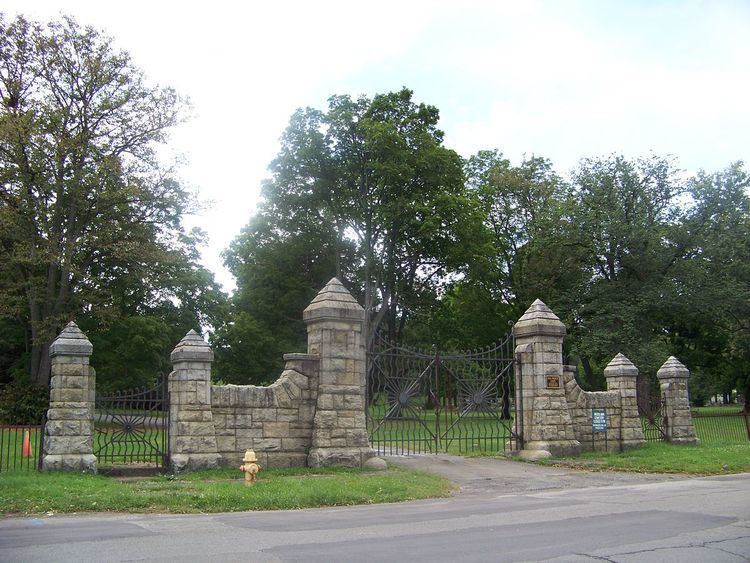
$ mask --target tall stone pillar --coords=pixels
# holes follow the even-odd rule
[[[516,404],[517,417],[522,410],[524,444],[520,456],[529,459],[538,459],[555,455],[573,455],[580,452],[581,445],[575,437],[573,424],[569,411],[563,382],[562,343],[566,330],[559,318],[538,298],[513,327],[516,346],[516,354],[519,363],[516,384],[517,399]]]
[[[665,410],[667,438],[669,442],[684,444],[693,444],[698,442],[694,428],[690,409],[688,389],[689,370],[672,355],[657,372],[657,378],[659,379],[663,404]]]
[[[619,352],[604,370],[608,390],[618,392],[620,399],[620,446],[622,450],[630,449],[641,446],[646,443],[644,436],[637,403],[637,384],[638,368],[627,358]]]
[[[215,468],[219,466],[221,457],[218,452],[211,406],[211,366],[214,356],[209,346],[194,330],[190,330],[187,334],[177,345],[171,354],[173,368],[168,381],[170,399],[169,448],[171,467],[174,472]]]
[[[96,473],[96,459],[93,453],[93,423],[95,396],[95,371],[88,363],[94,347],[83,333],[72,320],[52,343],[49,350],[51,361],[50,401],[45,429],[44,448],[42,455],[42,468],[46,471],[53,471],[57,470]]]
[[[303,318],[307,325],[308,337],[308,353],[316,355],[320,358],[319,380],[311,446],[308,456],[308,465],[312,467],[327,466],[362,467],[374,454],[369,445],[365,417],[365,354],[362,333],[364,310],[337,279],[333,278],[317,295],[303,313]]]

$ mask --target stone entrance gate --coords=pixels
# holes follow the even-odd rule
[[[514,326],[512,336],[488,350],[464,354],[446,354],[409,350],[379,340],[369,353],[370,379],[366,378],[366,356],[362,335],[364,310],[335,277],[322,289],[302,314],[308,331],[307,352],[284,355],[285,369],[272,386],[211,385],[213,352],[201,336],[192,330],[178,343],[171,355],[173,369],[168,378],[169,408],[147,425],[168,435],[169,466],[176,471],[239,465],[246,449],[254,449],[263,467],[316,466],[384,466],[374,450],[392,453],[423,451],[515,450],[530,459],[603,448],[616,452],[646,443],[636,401],[638,369],[624,356],[618,353],[604,370],[608,391],[584,392],[575,381],[575,367],[564,365],[562,351],[565,326],[544,303],[537,299]],[[52,379],[42,462],[44,470],[96,471],[98,458],[108,454],[99,447],[102,432],[95,432],[95,371],[88,363],[93,346],[73,322],[68,325],[51,345]],[[668,425],[664,438],[675,443],[695,443],[687,390],[688,369],[671,357],[657,373]],[[133,435],[138,425],[127,407],[120,405],[105,415],[104,423],[122,419],[120,433]],[[156,457],[164,454],[157,447],[150,450]]]

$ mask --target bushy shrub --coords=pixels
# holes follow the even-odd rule
[[[0,423],[7,424],[40,424],[48,407],[49,399],[49,392],[46,387],[34,385],[27,381],[19,380],[14,380],[0,389]]]

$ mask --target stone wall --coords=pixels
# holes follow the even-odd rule
[[[619,395],[616,391],[588,392],[581,389],[575,378],[575,369],[571,366],[565,366],[564,377],[568,409],[571,414],[574,434],[579,442],[581,451],[603,450],[614,451],[620,451],[619,437],[620,431]],[[606,437],[600,433],[594,433],[592,423],[593,409],[606,409],[609,427]]]
[[[239,465],[246,449],[254,449],[262,467],[303,467],[307,465],[307,458],[312,441],[313,421],[316,409],[318,360],[317,356],[305,354],[287,354],[285,368],[278,380],[269,387],[228,385],[211,386],[212,398],[211,407],[218,452],[221,456],[223,465],[232,466]]]
[[[638,369],[623,354],[617,354],[604,370],[608,391],[588,392],[581,389],[575,379],[575,367],[563,365],[562,344],[566,327],[542,301],[536,300],[514,326],[517,366],[517,403],[522,409],[523,448],[521,455],[529,460],[558,455],[572,455],[580,451],[597,450],[621,451],[643,445],[645,441],[637,404],[637,384]],[[666,440],[675,443],[693,443],[697,441],[691,417],[687,383],[690,371],[675,358],[671,356],[658,371],[665,416]],[[606,413],[606,431],[593,425],[594,409]]]
[[[317,295],[302,314],[308,329],[308,354],[285,354],[285,368],[278,380],[269,386],[210,385],[212,353],[207,343],[192,331],[179,343],[172,355],[174,369],[170,376],[170,451],[174,470],[239,465],[246,449],[253,449],[263,467],[326,466],[362,467],[375,455],[368,443],[365,419],[365,355],[361,334],[365,311],[335,277]]]
[[[576,370],[574,366],[565,366],[565,386],[569,409],[574,425],[574,432],[581,445],[581,451],[603,450],[617,452],[643,445],[645,441],[636,402],[636,383],[638,370],[624,355],[618,354],[604,370],[608,391],[592,392],[582,390],[575,379]],[[595,431],[593,421],[594,409],[606,412],[606,431]]]
[[[604,370],[609,390],[602,392],[586,392],[581,389],[575,379],[575,368],[563,365],[562,344],[566,332],[564,324],[541,300],[536,300],[514,326],[518,374],[517,392],[523,396],[517,398],[523,409],[523,426],[524,442],[521,456],[532,460],[551,456],[574,455],[582,451],[605,448],[611,451],[619,451],[645,443],[636,404],[636,379],[638,371],[624,356],[618,354]],[[594,409],[606,412],[606,432],[595,432],[592,421]]]

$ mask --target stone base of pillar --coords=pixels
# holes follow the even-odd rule
[[[552,457],[569,456],[579,455],[581,452],[581,443],[577,440],[537,440],[524,443],[524,449],[518,454],[521,458],[530,461]]]
[[[367,460],[375,456],[375,452],[369,448],[311,448],[308,455],[308,467],[335,467],[362,468]]]
[[[191,471],[209,469],[215,469],[221,467],[222,456],[217,453],[207,453],[203,454],[193,453],[188,454],[173,454],[170,459],[171,470],[175,473],[179,473],[185,471]]]
[[[43,471],[85,472],[95,474],[98,472],[96,467],[97,459],[93,454],[85,454],[81,455],[71,454],[45,454],[42,460],[42,467]]]

